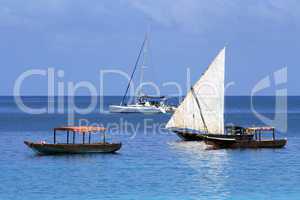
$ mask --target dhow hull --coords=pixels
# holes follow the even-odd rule
[[[185,141],[204,141],[207,136],[212,136],[224,138],[234,138],[237,137],[233,135],[217,134],[212,134],[196,133],[191,131],[185,130],[173,130],[177,135],[178,137]]]

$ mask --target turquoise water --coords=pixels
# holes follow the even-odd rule
[[[83,199],[87,200],[98,199],[194,199],[238,200],[283,199],[295,200],[300,198],[300,138],[298,133],[300,117],[300,97],[289,97],[288,106],[288,131],[279,135],[288,138],[288,145],[283,149],[237,150],[206,150],[204,143],[192,142],[182,142],[173,134],[157,128],[168,121],[171,115],[111,114],[107,112],[99,113],[97,109],[88,115],[76,115],[76,120],[81,118],[88,119],[90,123],[99,122],[112,127],[112,122],[123,123],[119,131],[112,129],[112,141],[122,141],[123,146],[118,154],[107,154],[52,156],[37,156],[23,144],[23,140],[44,140],[51,141],[51,128],[64,125],[67,119],[67,114],[49,114],[31,115],[21,112],[10,97],[0,97],[0,153],[0,199],[7,200],[12,199],[16,200],[51,199],[75,200]],[[245,125],[261,125],[261,122],[251,113],[248,97],[226,97],[226,122]],[[260,113],[270,117],[274,116],[274,97],[259,97],[255,102],[255,106]],[[26,97],[25,104],[35,107],[40,107],[47,104],[45,97]],[[104,97],[104,105],[106,109],[110,102],[115,103],[120,101],[120,97]],[[77,104],[83,107],[89,103],[87,97],[78,97],[76,100]],[[128,124],[133,124],[135,129],[128,128]],[[65,137],[59,137],[61,141]]]

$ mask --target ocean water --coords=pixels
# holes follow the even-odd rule
[[[123,145],[122,149],[115,154],[68,155],[56,156],[37,156],[23,144],[23,140],[43,140],[52,141],[52,127],[66,125],[68,118],[66,101],[62,114],[57,113],[57,102],[53,108],[55,112],[47,114],[31,114],[25,113],[18,108],[12,97],[0,97],[0,199],[7,200],[61,199],[65,200],[132,199],[151,199],[156,200],[179,199],[252,200],[270,199],[277,200],[295,200],[300,199],[300,138],[299,134],[300,122],[300,97],[288,97],[287,118],[288,128],[286,132],[277,134],[278,137],[288,137],[288,145],[282,149],[232,150],[207,150],[205,144],[198,142],[183,142],[174,134],[166,131],[162,128],[171,115],[167,114],[144,115],[140,114],[111,114],[107,112],[108,104],[120,103],[120,97],[106,97],[100,99],[104,109],[100,114],[100,104],[90,114],[76,114],[75,118],[77,125],[80,121],[90,125],[100,123],[111,128],[109,140],[121,141]],[[251,110],[249,97],[226,97],[225,123],[231,123],[250,126],[263,124]],[[275,115],[275,97],[257,97],[254,102],[255,110],[262,115],[272,119]],[[47,97],[23,97],[25,105],[36,108],[41,108],[47,105]],[[75,101],[77,106],[83,108],[89,104],[90,97],[77,97]],[[58,140],[64,141],[65,137],[61,135]],[[173,104],[178,101],[173,98]]]

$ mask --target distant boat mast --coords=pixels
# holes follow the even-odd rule
[[[147,56],[148,51],[149,39],[148,33],[146,33],[145,38],[145,44],[143,50],[142,57],[143,55],[142,60],[140,74],[140,82],[139,82],[140,84],[138,88],[139,90],[137,96],[142,96],[143,94],[142,87],[144,76],[144,71],[147,67],[147,62],[148,54]]]
[[[146,45],[147,37],[147,33],[140,49],[137,59],[135,63],[134,68],[129,81],[127,87],[125,91],[125,93],[120,104],[121,106],[124,105],[124,102],[128,92],[130,86],[134,75],[138,65],[139,61],[144,49],[145,43]]]

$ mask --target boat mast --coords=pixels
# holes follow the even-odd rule
[[[125,91],[125,93],[123,97],[120,105],[124,105],[124,102],[128,92],[132,80],[137,67],[142,53],[146,42],[147,37],[145,37],[145,38],[140,49],[137,59],[135,63],[134,68],[129,81],[127,87]]]
[[[206,132],[207,133],[208,133],[208,129],[203,116],[201,107],[198,99],[192,86],[191,88],[191,92],[196,101],[197,105],[199,109],[200,114],[202,122],[204,126],[204,128]]]
[[[145,38],[145,44],[143,50],[143,55],[141,68],[140,77],[140,86],[142,86],[144,75],[144,69],[147,68],[147,60],[148,46],[149,44],[148,33],[146,33]],[[138,92],[138,97],[142,96],[143,92],[141,87]]]

